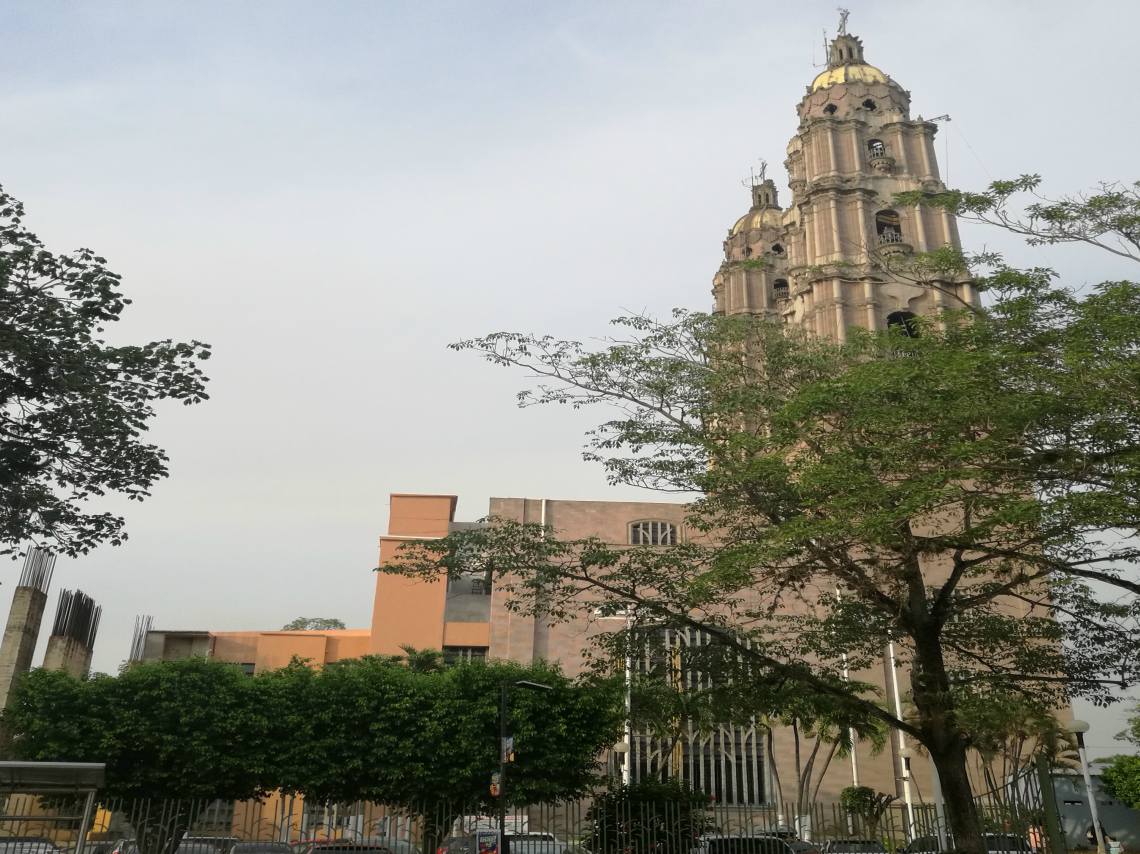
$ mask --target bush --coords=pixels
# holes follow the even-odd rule
[[[589,829],[585,846],[594,854],[688,854],[697,839],[712,828],[710,811],[711,799],[707,794],[694,791],[685,782],[649,780],[617,788],[598,796],[586,814]]]

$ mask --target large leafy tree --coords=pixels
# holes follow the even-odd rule
[[[1140,809],[1140,755],[1119,755],[1111,758],[1102,770],[1101,775],[1105,790],[1109,795],[1118,799],[1134,809]],[[1140,747],[1140,705],[1130,719],[1128,729],[1116,737],[1129,741],[1136,747]]]
[[[972,854],[985,850],[966,767],[972,736],[955,700],[964,685],[976,696],[1022,694],[1056,706],[1077,695],[1108,703],[1113,687],[1137,681],[1137,535],[1140,502],[1140,286],[1128,281],[1106,282],[1081,295],[1058,285],[1051,270],[1013,270],[992,256],[973,274],[989,305],[948,309],[940,318],[919,322],[919,336],[853,330],[843,344],[814,339],[762,319],[677,312],[670,321],[623,317],[616,337],[596,345],[514,333],[495,334],[456,345],[537,377],[537,387],[522,393],[522,404],[609,405],[617,411],[590,434],[587,452],[617,482],[690,495],[691,542],[668,549],[614,547],[594,539],[564,540],[539,526],[494,520],[487,527],[408,547],[393,571],[432,577],[481,556],[518,608],[559,620],[599,607],[636,608],[662,624],[703,631],[752,667],[752,681],[791,682],[854,705],[921,742],[939,771],[955,843]],[[914,719],[897,718],[865,687],[841,678],[878,662],[888,642],[909,679]],[[926,265],[966,273],[965,259],[945,250],[916,260],[916,281]]]
[[[298,617],[282,627],[282,631],[328,630],[342,630],[346,628],[345,622],[337,618],[317,617]]]
[[[283,770],[278,786],[319,802],[371,801],[396,806],[421,816],[429,838],[447,831],[455,815],[491,812],[497,803],[490,793],[491,775],[498,771],[500,690],[506,684],[509,692],[508,728],[515,740],[516,760],[507,771],[506,792],[508,803],[518,805],[584,795],[597,780],[596,756],[619,735],[622,708],[620,686],[612,678],[572,681],[548,665],[525,666],[507,662],[473,662],[450,667],[414,667],[393,658],[371,657],[332,663],[315,672],[300,663],[265,677],[283,736],[278,743]],[[534,691],[515,687],[520,680],[550,686],[550,690]]]
[[[179,661],[137,664],[120,674],[81,681],[61,671],[35,670],[21,678],[4,719],[16,757],[29,760],[105,762],[107,782],[102,796],[109,801],[149,800],[147,806],[129,810],[136,822],[135,830],[141,854],[169,854],[211,799],[239,800],[255,797],[273,788],[277,771],[276,746],[269,741],[271,708],[265,704],[257,682],[232,665],[196,658]]]
[[[165,452],[142,439],[159,400],[172,399],[191,405],[206,398],[200,361],[209,356],[209,347],[197,341],[178,342],[163,340],[140,344],[111,344],[104,338],[107,327],[119,319],[130,300],[123,295],[119,277],[89,248],[66,254],[52,253],[23,224],[23,205],[0,188],[0,554],[13,553],[29,540],[69,555],[81,554],[106,541],[118,545],[125,537],[123,517],[91,507],[88,502],[112,491],[140,501],[168,471]]]
[[[432,838],[449,829],[453,816],[490,810],[494,803],[488,788],[499,759],[498,720],[501,686],[525,680],[551,686],[540,695],[521,689],[510,693],[509,729],[515,738],[517,760],[508,772],[507,791],[511,805],[583,795],[596,780],[596,755],[616,737],[621,721],[621,688],[611,680],[571,681],[554,668],[503,663],[475,663],[420,671],[392,658],[370,657],[325,665],[319,672],[301,663],[250,677],[233,665],[199,659],[139,664],[117,676],[81,681],[60,672],[36,670],[21,680],[5,720],[19,758],[107,763],[106,799],[155,799],[151,808],[132,810],[142,854],[169,854],[206,804],[215,799],[242,800],[274,790],[299,793],[312,802],[377,802],[419,814]]]

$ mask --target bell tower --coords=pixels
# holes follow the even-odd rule
[[[912,315],[936,314],[942,307],[977,302],[976,293],[965,278],[917,282],[911,269],[916,255],[947,246],[961,248],[956,223],[948,213],[928,208],[899,206],[893,200],[896,193],[915,190],[942,191],[934,145],[937,124],[910,116],[910,94],[878,68],[866,62],[861,39],[846,32],[845,16],[828,52],[828,67],[815,77],[797,107],[799,125],[786,150],[791,201],[786,211],[775,206],[775,188],[753,187],[752,209],[732,227],[725,242],[725,260],[713,281],[717,312],[771,313],[816,333],[842,342],[851,326],[880,330],[889,324],[906,325]]]

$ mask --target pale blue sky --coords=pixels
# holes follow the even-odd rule
[[[513,409],[519,378],[445,349],[447,342],[503,327],[591,337],[624,308],[665,313],[674,305],[706,308],[725,230],[749,204],[739,179],[763,156],[787,200],[782,163],[796,104],[822,56],[821,29],[835,26],[834,2],[580,3],[492,2],[12,2],[0,8],[0,181],[29,207],[28,223],[56,250],[88,244],[110,259],[135,301],[123,336],[197,337],[215,344],[210,403],[165,411],[153,437],[170,451],[172,475],[145,505],[129,507],[129,544],[58,565],[56,586],[81,586],[105,606],[95,666],[111,671],[126,654],[134,615],[145,611],[169,628],[275,628],[297,615],[328,615],[364,626],[370,617],[376,538],[386,527],[388,492],[457,492],[463,519],[484,515],[490,494],[606,499],[632,494],[607,488],[599,471],[579,461],[582,415]],[[972,187],[1023,171],[1042,172],[1054,191],[1075,191],[1102,178],[1134,178],[1138,118],[1133,53],[1140,12],[1133,2],[853,2],[850,29],[864,39],[867,56],[912,92],[915,113],[952,115],[937,148],[952,183]],[[1120,263],[1091,253],[1053,251],[1047,258],[1079,283],[1134,274]],[[1005,248],[1017,259],[1035,257],[1003,235],[965,230],[966,241]],[[1089,744],[1111,746],[1112,720],[1098,718]]]

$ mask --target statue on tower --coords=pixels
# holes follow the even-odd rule
[[[839,7],[838,10],[840,14],[840,18],[837,33],[837,35],[847,35],[847,21],[851,11],[845,8]]]

